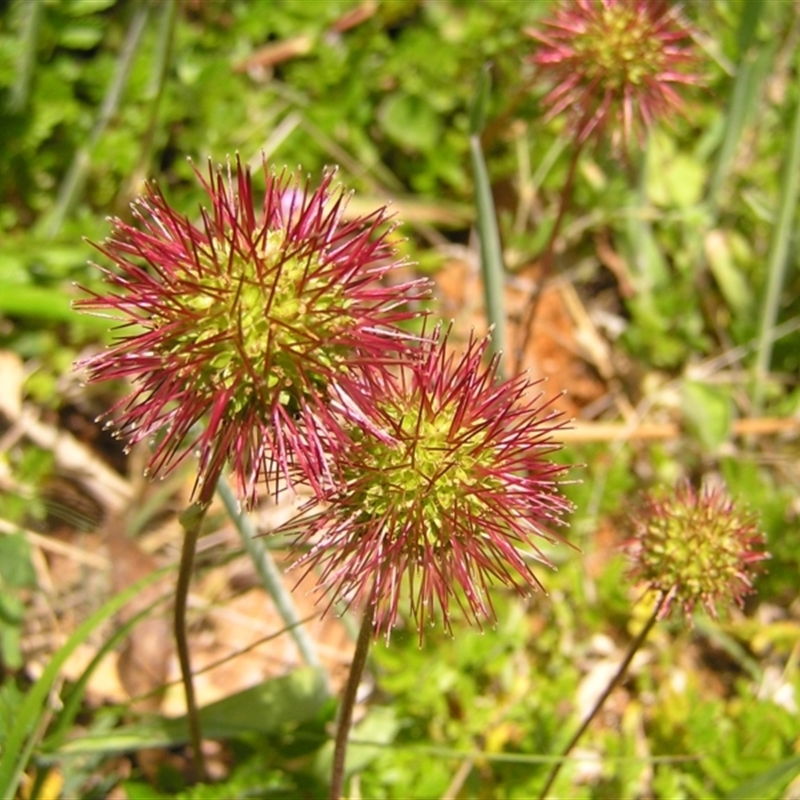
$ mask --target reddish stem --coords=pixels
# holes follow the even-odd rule
[[[330,792],[330,800],[341,800],[345,775],[345,764],[348,740],[352,724],[352,718],[358,689],[366,662],[374,630],[374,588],[365,609],[346,685],[342,697],[337,725]]]
[[[202,750],[202,737],[199,711],[196,700],[190,659],[186,617],[189,589],[197,543],[202,525],[216,481],[211,481],[204,484],[211,489],[202,491],[199,499],[181,514],[180,522],[184,532],[174,606],[174,633],[187,709],[187,718],[194,766],[197,780],[203,782],[207,780],[204,756]]]
[[[545,784],[539,795],[539,800],[544,800],[549,792],[570,752],[572,751],[601,709],[612,692],[622,680],[634,656],[644,642],[650,631],[658,619],[667,599],[667,595],[662,593],[650,618],[636,638],[632,641],[624,658],[615,674],[599,697],[579,728],[562,751],[560,758],[553,766]]]

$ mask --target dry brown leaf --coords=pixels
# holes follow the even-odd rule
[[[138,710],[156,711],[160,706],[174,646],[170,622],[161,614],[155,613],[138,622],[132,630],[119,657],[117,665],[120,681],[131,698],[138,698],[132,706]],[[156,570],[158,565],[152,555],[145,552],[135,540],[126,535],[122,518],[118,515],[112,515],[106,527],[112,571],[112,583],[115,593],[119,593]],[[157,602],[171,587],[170,578],[164,578],[144,589],[119,613],[120,622],[124,624]]]

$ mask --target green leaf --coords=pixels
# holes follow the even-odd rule
[[[73,24],[65,27],[60,34],[60,42],[64,47],[81,50],[89,50],[95,47],[99,43],[102,38],[103,30],[96,25],[86,24]]]
[[[116,0],[72,0],[64,5],[64,11],[73,17],[87,16],[92,14],[96,14],[112,7],[116,2]]]
[[[5,623],[12,627],[17,627],[24,617],[25,608],[22,602],[16,595],[3,591],[4,587],[0,583],[0,624]]]
[[[749,800],[753,798],[764,798],[776,796],[778,788],[786,783],[787,779],[800,774],[800,754],[782,762],[754,778],[747,781],[726,795],[726,800]]]
[[[20,669],[23,665],[23,661],[21,649],[21,639],[20,632],[21,628],[17,625],[5,625],[0,620],[0,662],[12,670]]]
[[[214,739],[228,739],[248,733],[275,734],[283,727],[313,720],[322,709],[328,697],[324,673],[320,670],[304,668],[282,677],[270,680],[232,695],[199,710],[203,736]],[[90,735],[69,741],[53,752],[60,756],[89,753],[115,752],[153,747],[173,747],[189,741],[187,717],[173,718],[152,718],[146,722],[95,735]]]
[[[12,316],[29,317],[43,319],[60,322],[65,321],[75,321],[76,313],[72,308],[70,298],[61,290],[28,285],[13,284],[9,285],[0,283],[0,313]]]
[[[766,4],[764,0],[747,0],[747,2],[740,3],[740,13],[739,26],[737,32],[737,36],[738,56],[743,56],[754,42],[758,28],[759,21]]]
[[[704,246],[709,265],[713,275],[731,311],[736,314],[746,314],[750,311],[753,301],[752,288],[748,283],[744,275],[734,262],[728,237],[720,230],[709,231],[705,238]]]
[[[632,276],[636,290],[640,295],[635,300],[667,284],[670,278],[669,268],[653,231],[652,223],[644,218],[637,207],[631,205],[626,215],[626,228],[628,248],[628,255],[632,268]]]
[[[504,298],[505,270],[495,207],[487,168],[478,136],[470,136],[470,152],[476,190],[477,225],[480,241],[481,263],[487,317],[492,328],[491,353],[502,353],[506,345]],[[503,375],[503,366],[501,361],[498,366],[499,374]]]
[[[704,168],[692,157],[684,153],[678,152],[673,141],[666,134],[653,133],[647,152],[647,195],[651,202],[661,207],[685,209],[697,204],[701,199],[706,176]]]
[[[431,151],[441,137],[441,123],[436,112],[423,97],[396,93],[389,96],[378,109],[378,119],[385,133],[401,146],[414,151]]]
[[[36,575],[30,557],[30,547],[26,538],[22,532],[8,535],[0,535],[0,577],[5,584],[12,588],[24,588],[36,586]]]
[[[24,700],[24,696],[22,692],[14,682],[10,681],[5,681],[0,686],[0,749],[5,748],[5,741],[9,731],[12,726],[12,721],[16,718]]]
[[[701,441],[706,448],[716,450],[729,436],[733,417],[731,399],[717,387],[704,383],[693,381],[686,381],[682,387],[683,414],[689,428]]]
[[[347,753],[345,770],[348,775],[362,771],[388,746],[392,744],[400,731],[401,725],[393,708],[377,707],[371,709],[363,720],[353,730]],[[330,741],[320,751],[315,761],[314,772],[323,782],[331,773],[334,751],[334,742]]]

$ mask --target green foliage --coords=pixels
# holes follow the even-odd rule
[[[285,728],[307,723],[315,719],[324,705],[327,695],[323,677],[317,670],[301,670],[230,695],[215,703],[206,706],[200,711],[204,734],[215,739],[235,738],[244,734],[255,733],[275,735]],[[101,731],[95,736],[91,735],[73,739],[58,748],[56,752],[63,755],[78,753],[127,751],[150,747],[174,747],[189,740],[188,725],[185,717],[171,719],[154,718],[139,724],[117,729],[112,733]]]
[[[149,576],[113,598],[78,627],[65,643],[55,654],[38,679],[25,694],[5,732],[0,759],[0,796],[14,796],[19,785],[21,777],[31,758],[33,751],[44,732],[44,722],[49,712],[46,701],[59,675],[59,671],[70,656],[88,637],[96,628],[115,614],[140,591],[159,577],[160,573],[156,571]],[[15,696],[13,691],[9,699],[14,702]],[[90,668],[96,666],[97,658]]]
[[[30,559],[30,548],[23,534],[0,535],[0,663],[6,667],[15,670],[22,666],[22,658],[20,648],[20,630],[24,615],[25,606],[18,592],[24,589],[33,589],[36,584],[36,577]]]
[[[665,693],[664,701],[669,707],[654,717],[655,724],[652,730],[652,744],[664,752],[695,754],[699,759],[684,763],[677,769],[671,766],[657,769],[654,782],[659,796],[699,796],[724,797],[746,782],[791,755],[795,726],[793,713],[770,703],[758,703],[749,698],[738,698],[727,703],[704,699],[693,686],[681,699]]]
[[[602,146],[582,151],[549,277],[573,283],[610,350],[607,413],[681,422],[681,438],[663,443],[618,442],[567,447],[558,457],[581,467],[565,491],[578,507],[566,538],[584,552],[552,548],[557,571],[537,570],[548,593],[524,602],[499,593],[497,628],[480,632],[457,628],[452,641],[433,629],[421,648],[415,631],[400,631],[373,650],[377,692],[361,727],[356,728],[349,769],[360,776],[362,797],[442,797],[460,774],[462,797],[529,798],[541,790],[548,763],[578,724],[576,695],[602,649],[619,655],[646,611],[616,550],[643,487],[719,472],[735,497],[758,511],[772,556],[745,613],[725,621],[724,635],[741,656],[717,687],[703,658],[714,626],[689,632],[674,622],[660,626],[640,667],[619,691],[624,710],[596,722],[581,745],[599,761],[569,760],[553,794],[574,797],[780,797],[797,770],[795,712],[766,691],[742,662],[779,672],[796,693],[797,576],[800,571],[797,451],[795,440],[733,440],[736,420],[753,415],[796,416],[800,400],[800,273],[797,269],[797,200],[787,177],[800,92],[796,61],[798,18],[794,4],[747,0],[716,0],[683,8],[701,32],[705,88],[689,94],[688,113],[659,128],[623,162]],[[559,119],[544,123],[540,101],[546,87],[525,60],[535,45],[522,31],[550,8],[549,3],[392,0],[346,31],[334,26],[357,2],[125,2],[121,0],[15,0],[0,11],[0,343],[26,360],[25,401],[53,413],[61,407],[63,381],[79,353],[107,337],[107,321],[73,314],[74,283],[95,288],[100,276],[87,260],[104,261],[82,238],[100,242],[108,232],[107,215],[129,218],[128,204],[146,179],[156,179],[174,207],[194,218],[201,198],[187,156],[201,169],[234,153],[317,174],[324,164],[339,163],[342,180],[373,206],[395,197],[420,214],[403,228],[406,253],[434,275],[452,246],[465,243],[477,185],[470,160],[470,110],[482,68],[491,61],[493,81],[480,142],[506,264],[523,278],[549,242],[573,151]],[[65,775],[64,796],[102,796],[115,788],[107,772],[109,752],[185,741],[183,721],[121,722],[122,710],[83,709],[84,679],[53,696],[60,663],[119,603],[113,600],[85,624],[30,687],[20,676],[27,597],[36,587],[27,538],[17,532],[0,536],[0,796],[14,796],[24,770],[56,765]],[[209,730],[231,746],[231,771],[222,783],[187,787],[182,775],[165,772],[154,785],[137,772],[121,785],[129,797],[313,797],[325,795],[334,708],[307,673],[297,673],[204,711]],[[11,529],[43,521],[46,510],[33,491],[52,470],[52,455],[26,443],[0,450],[1,478],[0,517]],[[290,42],[295,54],[268,65],[257,61],[263,47]],[[426,210],[459,211],[436,232]],[[760,321],[779,332],[770,346],[758,340]],[[766,371],[758,387],[750,377],[759,359]]]

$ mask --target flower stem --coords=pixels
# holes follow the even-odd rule
[[[563,765],[569,755],[599,712],[612,692],[621,681],[625,674],[635,654],[641,647],[653,626],[657,621],[667,599],[668,594],[662,594],[659,598],[651,616],[641,631],[631,643],[625,656],[615,674],[599,697],[579,728],[564,748],[559,759],[553,766],[545,784],[539,795],[539,800],[545,800]]]
[[[374,629],[374,588],[365,609],[348,677],[344,690],[339,711],[335,742],[330,793],[331,800],[341,800],[345,774],[345,759],[357,692],[364,669]]]
[[[181,514],[180,521],[184,534],[174,606],[174,633],[182,680],[184,687],[191,747],[197,780],[206,781],[205,763],[201,745],[201,729],[198,709],[195,696],[189,652],[186,617],[188,594],[197,542],[203,521],[209,502],[201,500],[194,503]]]

